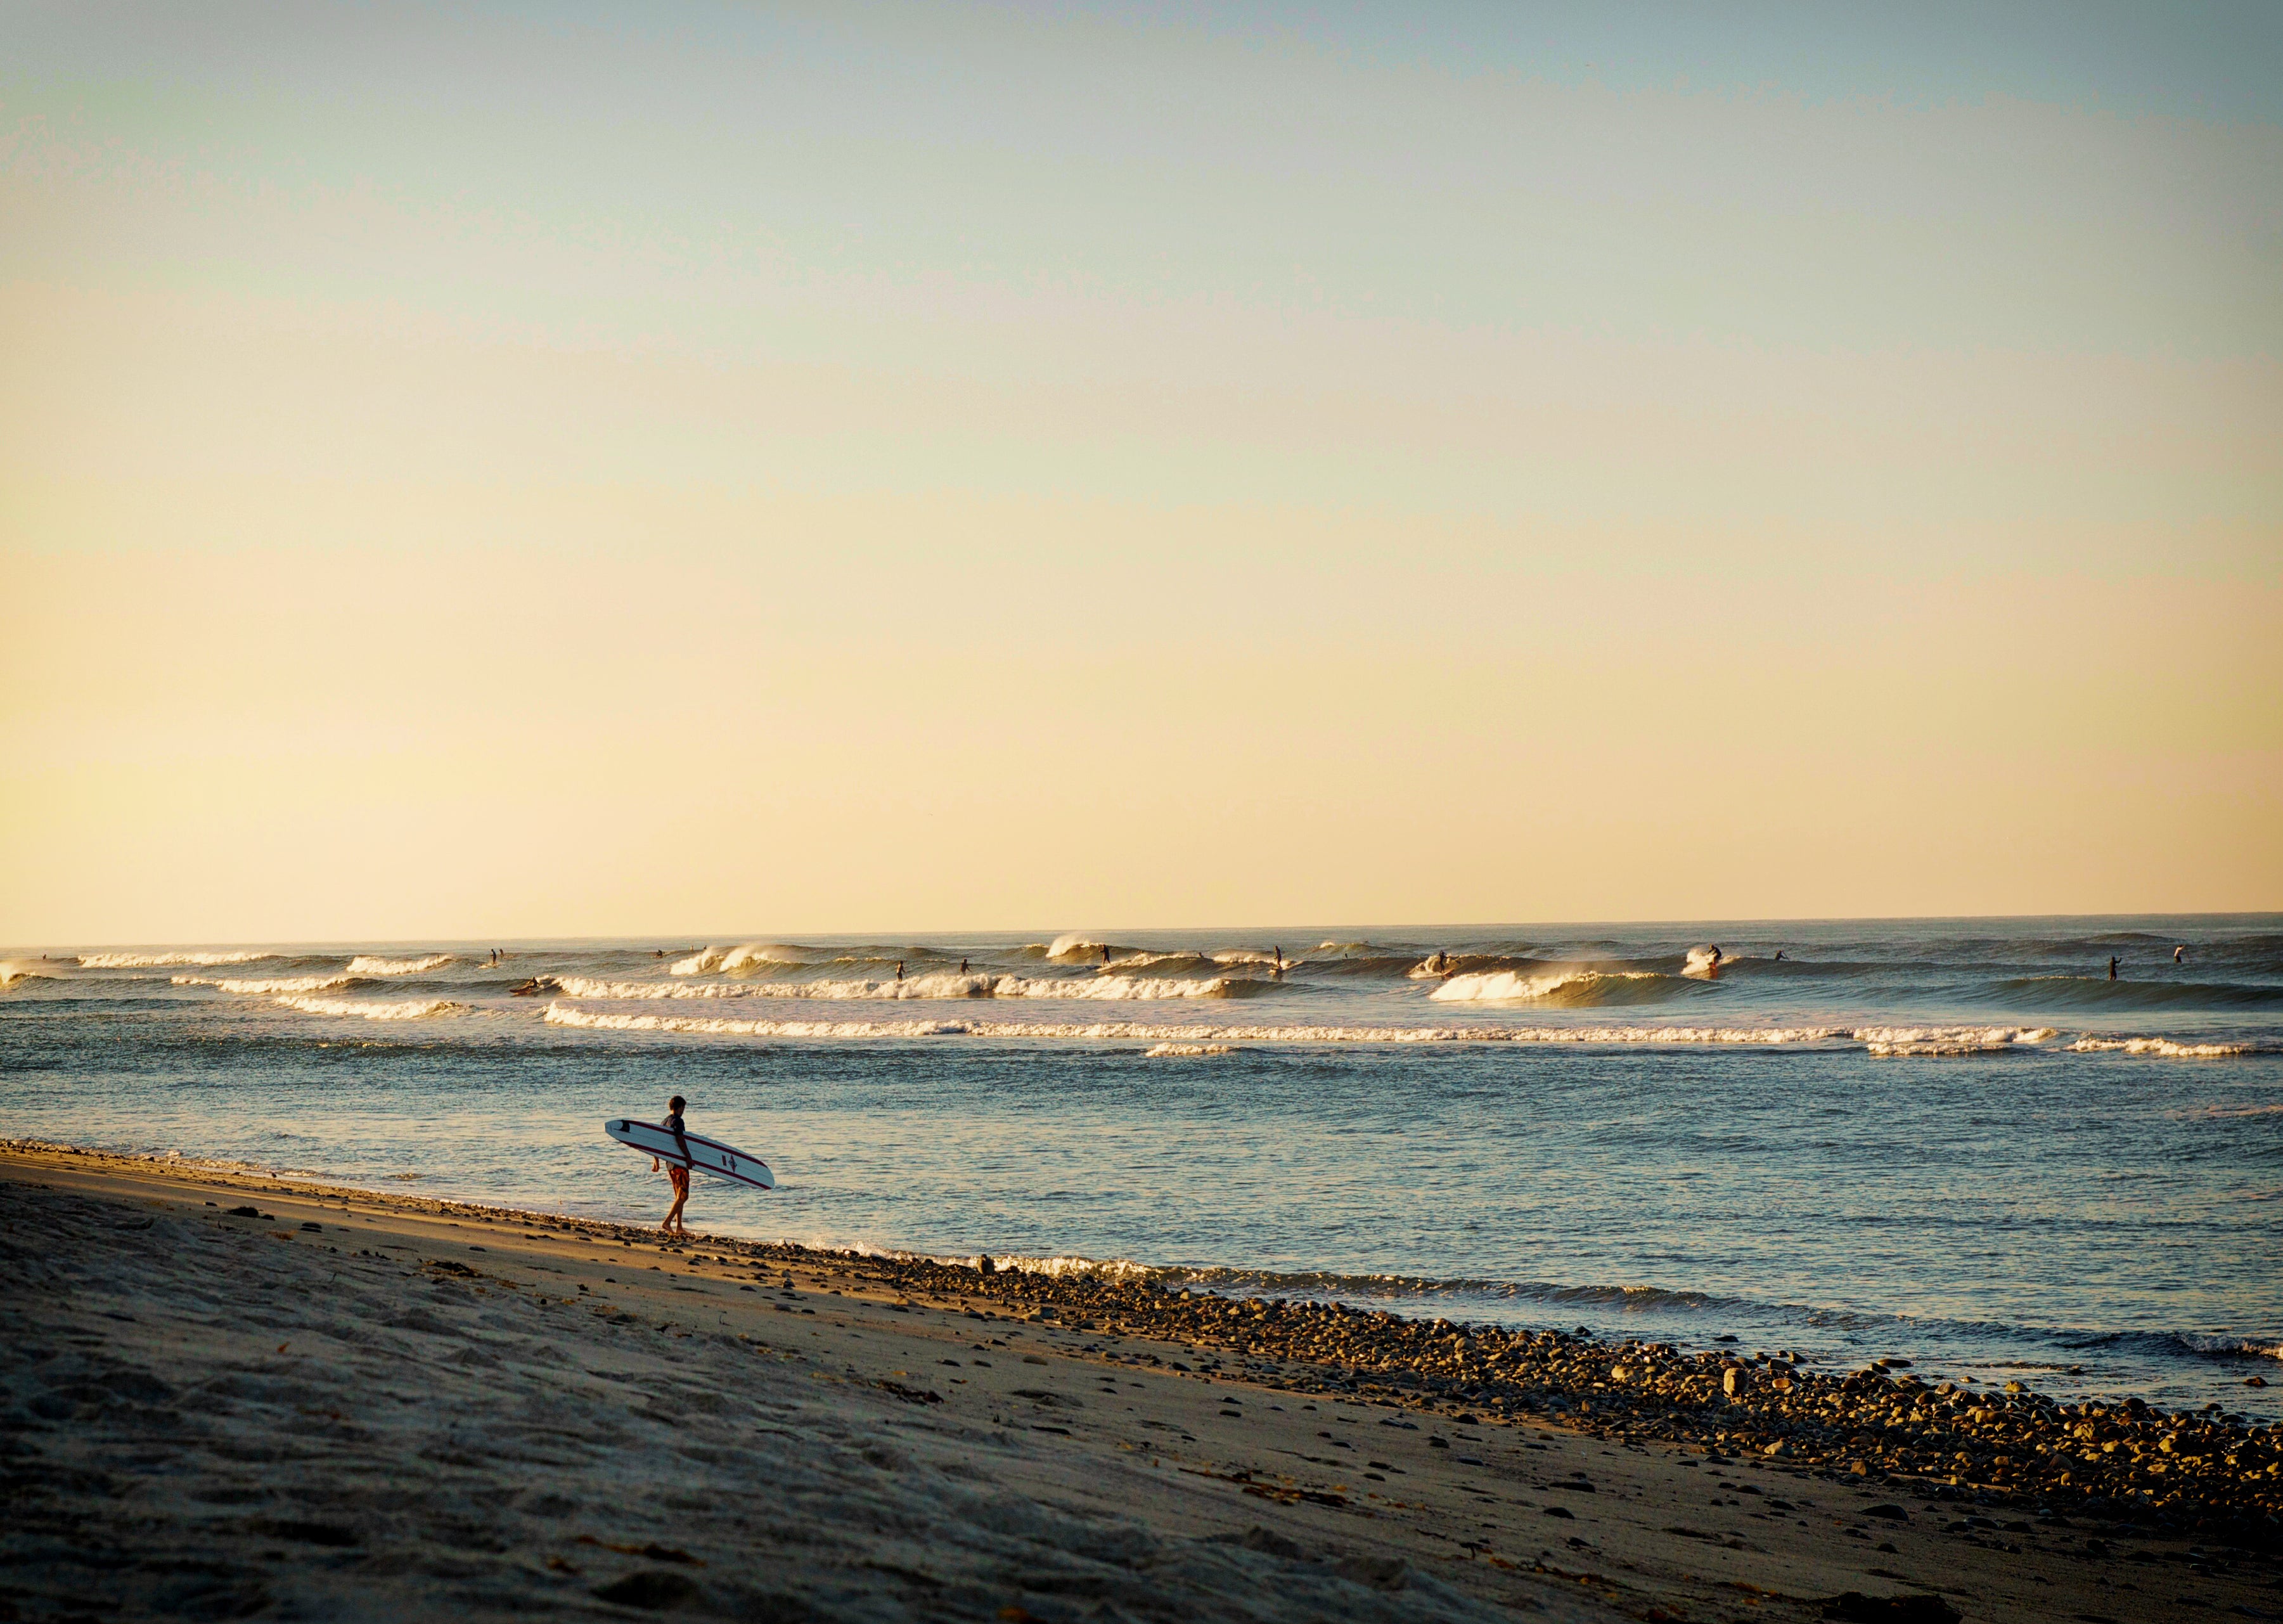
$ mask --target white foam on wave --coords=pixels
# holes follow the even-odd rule
[[[668,972],[679,976],[736,972],[744,969],[769,964],[798,964],[807,961],[802,949],[783,944],[757,942],[731,947],[709,947],[672,964]]]
[[[641,1000],[697,1000],[766,995],[767,983],[616,981],[567,975],[546,978],[566,996],[612,1001]]]
[[[153,954],[125,952],[98,953],[80,956],[78,963],[84,968],[129,968],[180,965],[216,965],[243,964],[279,956],[272,952],[255,950],[212,950],[201,949]]]
[[[1047,949],[1047,957],[1055,960],[1084,957],[1099,959],[1109,944],[1078,933],[1065,933],[1055,938]]]
[[[1020,1254],[1004,1254],[993,1257],[995,1269],[1035,1274],[1055,1277],[1087,1276],[1119,1279],[1154,1277],[1165,1272],[1157,1268],[1122,1259],[1095,1260],[1081,1256],[1036,1257]]]
[[[1114,960],[1103,969],[1110,973],[1128,972],[1167,963],[1186,964],[1201,964],[1210,962],[1203,953],[1187,949],[1167,951],[1135,951]]]
[[[2246,1043],[2186,1043],[2159,1036],[2121,1038],[2084,1036],[2068,1046],[2076,1052],[2109,1052],[2190,1058],[2215,1058],[2239,1056],[2253,1052],[2252,1045]]]
[[[1655,972],[1605,972],[1580,966],[1562,966],[1537,975],[1510,971],[1477,972],[1451,976],[1429,995],[1431,1000],[1445,1002],[1508,1002],[1543,999],[1563,988],[1603,980],[1640,980],[1658,979]]]
[[[354,978],[346,972],[264,979],[213,978],[178,974],[170,978],[173,986],[208,986],[233,995],[250,995],[308,993],[335,988],[344,986]]]
[[[600,1012],[579,1010],[550,1003],[542,1018],[548,1024],[598,1030],[665,1032],[760,1036],[852,1038],[926,1036],[959,1034],[968,1031],[970,1023],[956,1021],[782,1021]]]
[[[1681,975],[1708,980],[1715,977],[1722,967],[1734,962],[1733,956],[1721,952],[1716,957],[1717,949],[1708,945],[1690,949],[1687,954]]]
[[[874,1036],[960,1035],[1013,1039],[1050,1039],[1211,1044],[1470,1044],[1782,1045],[1842,1041],[1856,1035],[1843,1027],[1570,1027],[1173,1025],[1138,1021],[1100,1021],[1082,1024],[955,1018],[925,1021],[789,1021],[596,1012],[550,1002],[543,1018],[555,1024],[627,1030],[674,1031],[751,1035],[867,1037]]]
[[[1855,1044],[1876,1057],[1974,1056],[2034,1050],[2060,1035],[2051,1027],[1579,1026],[1382,1026],[1180,1024],[1139,1020],[1064,1022],[961,1017],[914,1020],[786,1020],[596,1011],[552,1001],[543,1015],[552,1024],[606,1029],[771,1037],[892,1038],[955,1036],[1017,1040],[1144,1042],[1152,1057],[1227,1052],[1243,1045],[1453,1045],[1686,1047],[1785,1047]],[[1063,984],[1087,988],[1099,983],[1077,981]]]
[[[296,995],[277,997],[277,1004],[316,1015],[363,1019],[372,1020],[405,1020],[423,1019],[460,1010],[465,1007],[447,999],[413,1000],[388,1003],[324,998]]]
[[[1197,1058],[1225,1055],[1235,1052],[1235,1046],[1224,1043],[1184,1043],[1166,1042],[1158,1043],[1144,1051],[1144,1058]]]
[[[27,979],[44,979],[42,974],[31,963],[13,960],[0,961],[0,988],[4,988]]]
[[[421,973],[453,962],[454,955],[439,953],[409,959],[394,959],[369,956],[358,956],[351,959],[346,972],[351,976],[377,977],[393,977]]]
[[[1854,1035],[1866,1044],[1871,1055],[1881,1057],[1918,1057],[1960,1056],[1996,1052],[2018,1047],[2043,1045],[2058,1035],[2051,1027],[1873,1027],[1858,1029]]]
[[[2266,1342],[2228,1333],[2176,1333],[2179,1340],[2197,1353],[2225,1358],[2248,1356],[2283,1361],[2283,1342]]]
[[[979,999],[1063,999],[1089,1001],[1157,1001],[1227,996],[1231,984],[1227,978],[1190,979],[1129,977],[1112,974],[1092,978],[1043,978],[936,972],[903,980],[822,980],[807,981],[688,982],[612,981],[571,976],[555,978],[555,983],[567,997],[614,1001],[763,998],[838,1001]]]

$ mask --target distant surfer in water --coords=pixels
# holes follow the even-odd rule
[[[2173,956],[2176,965],[2185,965],[2185,945],[2176,946]]]
[[[1280,977],[1284,973],[1285,964],[1280,945],[1274,945],[1274,972],[1275,976]]]
[[[1103,945],[1101,951],[1103,968],[1107,969],[1110,964],[1110,951],[1108,946]]]
[[[895,981],[900,985],[905,980],[905,963],[898,960],[895,971]]]
[[[2119,957],[2115,956],[2111,956],[2108,961],[2108,980],[2113,982],[2118,979]]]
[[[666,1165],[664,1168],[674,1193],[673,1202],[660,1226],[664,1231],[687,1234],[687,1228],[682,1218],[690,1190],[690,1162],[683,1116],[686,1102],[682,1097],[676,1096],[670,1098],[668,1113],[662,1125],[673,1134],[684,1159],[680,1166]],[[660,1170],[660,1159],[653,1157],[653,1171]]]

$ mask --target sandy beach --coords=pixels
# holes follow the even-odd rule
[[[1446,1340],[1448,1328],[1378,1323],[1336,1338],[1297,1306],[1252,1309],[1070,1281],[651,1231],[17,1144],[0,1153],[8,1519],[0,1618],[493,1616],[674,1611],[742,1618],[1148,1619],[2136,1620],[2283,1616],[2283,1585],[2259,1486],[2272,1433],[2230,1437],[2229,1462],[2163,1508],[2038,1479],[1947,1480],[1765,1445],[1768,1411],[1738,1412],[1709,1445],[1680,1409],[1578,1399],[1553,1381],[1498,1408],[1497,1360],[1385,1351]],[[1218,1324],[1231,1311],[1293,1321],[1280,1339]],[[1780,1378],[1765,1362],[1738,1364],[1767,1388]],[[1548,1370],[1578,1357],[1547,1344]]]

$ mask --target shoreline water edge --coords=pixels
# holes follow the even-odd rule
[[[658,1192],[647,1160],[598,1148],[594,1124],[689,1097],[693,1128],[764,1157],[782,1176],[766,1202],[698,1203],[710,1230],[821,1245],[965,1256],[985,1239],[1015,1257],[1142,1261],[1217,1292],[1320,1298],[1511,1328],[1549,1323],[1701,1352],[1722,1331],[1832,1370],[1899,1355],[1923,1376],[2028,1384],[2072,1403],[2134,1396],[2171,1410],[2214,1402],[2283,1420],[2283,1205],[2273,1198],[2283,1113],[2283,917],[2246,916],[1012,934],[703,944],[664,940],[109,947],[14,950],[0,967],[0,1132],[301,1172],[323,1180],[614,1219],[643,1211]]]
[[[1814,1471],[1923,1485],[1936,1493],[2066,1503],[2085,1510],[2152,1512],[2197,1529],[2240,1519],[2283,1526],[2283,1425],[2225,1412],[2216,1403],[2170,1412],[2135,1398],[2065,1404],[2014,1380],[1997,1390],[1922,1380],[1906,1359],[1878,1359],[1844,1375],[1811,1370],[1785,1352],[1683,1352],[1666,1343],[1414,1316],[1336,1302],[1194,1291],[1121,1273],[1016,1267],[750,1239],[698,1231],[659,1243],[670,1253],[700,1247],[714,1261],[832,1269],[901,1292],[974,1299],[1009,1314],[1089,1334],[1134,1335],[1194,1345],[1208,1374],[1234,1360],[1246,1379],[1290,1391],[1442,1409],[1470,1421],[1548,1419],[1600,1435],[1688,1444]],[[406,1206],[652,1240],[648,1230],[515,1209],[359,1191]],[[105,1156],[76,1147],[0,1141],[0,1154],[31,1150]],[[1187,1362],[1149,1356],[1173,1371],[1191,1373]]]
[[[951,1476],[994,1458],[1035,1497],[1033,1443],[1112,1450],[1079,1472],[1136,1469],[1211,1497],[1217,1531],[1134,1488],[1104,1511],[1212,1545],[1212,1572],[1186,1566],[1160,1609],[1126,1596],[1127,1615],[1280,1617],[1467,1617],[1475,1603],[1570,1617],[2178,1617],[2193,1604],[2266,1617],[2283,1582],[2283,1431],[2218,1410],[2058,1403],[2013,1381],[2001,1392],[1924,1382],[1896,1364],[1827,1376],[1766,1349],[1689,1355],[1664,1345],[1172,1288],[1154,1280],[846,1252],[699,1233],[676,1239],[616,1224],[13,1140],[0,1145],[0,1191],[7,1198],[9,1480],[28,1518],[12,1535],[14,1585],[70,1565],[56,1538],[127,1540],[104,1519],[150,1472],[142,1529],[226,1524],[276,1557],[255,1588],[227,1561],[230,1597],[278,1600],[303,1550],[312,1586],[370,1560],[374,1532],[269,1505],[275,1463],[322,1456],[358,1479],[389,1476],[371,1439],[428,1401],[323,1384],[396,1339],[417,1343],[417,1367],[482,1386],[609,1377],[593,1347],[743,1359],[697,1391],[662,1365],[627,1366],[605,1431],[622,1431],[626,1408],[681,1428],[673,1473],[736,1472],[741,1450],[825,1448],[787,1409],[771,1412],[763,1437],[725,1420],[791,1361],[835,1385],[829,1409],[933,1425]],[[586,1533],[588,1556],[638,1556],[617,1596],[573,1554],[524,1563],[519,1584],[642,1610],[686,1603],[780,1618],[841,1615],[825,1592],[732,1606],[690,1543]],[[501,1466],[518,1486],[588,1508],[621,1477],[574,1461],[532,1399],[513,1444],[451,1433],[473,1413],[446,1409],[422,1458]],[[1041,1589],[897,1591],[910,1617],[1080,1617],[1070,1601],[1116,1584],[1034,1574]],[[237,1487],[185,1476],[166,1443],[199,1415],[260,1401],[286,1405],[278,1438],[236,1428],[222,1451]],[[98,1367],[105,1342],[144,1333],[170,1346],[172,1373]],[[122,1413],[143,1417],[137,1448],[102,1471],[73,1459]],[[130,1292],[111,1253],[158,1246]],[[819,1573],[815,1553],[777,1550],[764,1567]],[[199,1355],[194,1338],[238,1334],[245,1347]],[[1316,1588],[1272,1606],[1290,1568]],[[341,1310],[352,1288],[378,1293],[375,1308]],[[986,1435],[939,1433],[968,1410]],[[471,1612],[511,1611],[497,1585]],[[678,1381],[664,1410],[638,1391]],[[908,1446],[860,1446],[903,1466]],[[817,1335],[847,1338],[817,1364]]]

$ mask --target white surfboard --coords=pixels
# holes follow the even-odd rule
[[[640,1152],[757,1189],[772,1190],[775,1183],[769,1168],[763,1161],[701,1135],[685,1132],[682,1138],[689,1149],[686,1158],[671,1131],[655,1123],[617,1118],[604,1122],[605,1131],[617,1141]]]

